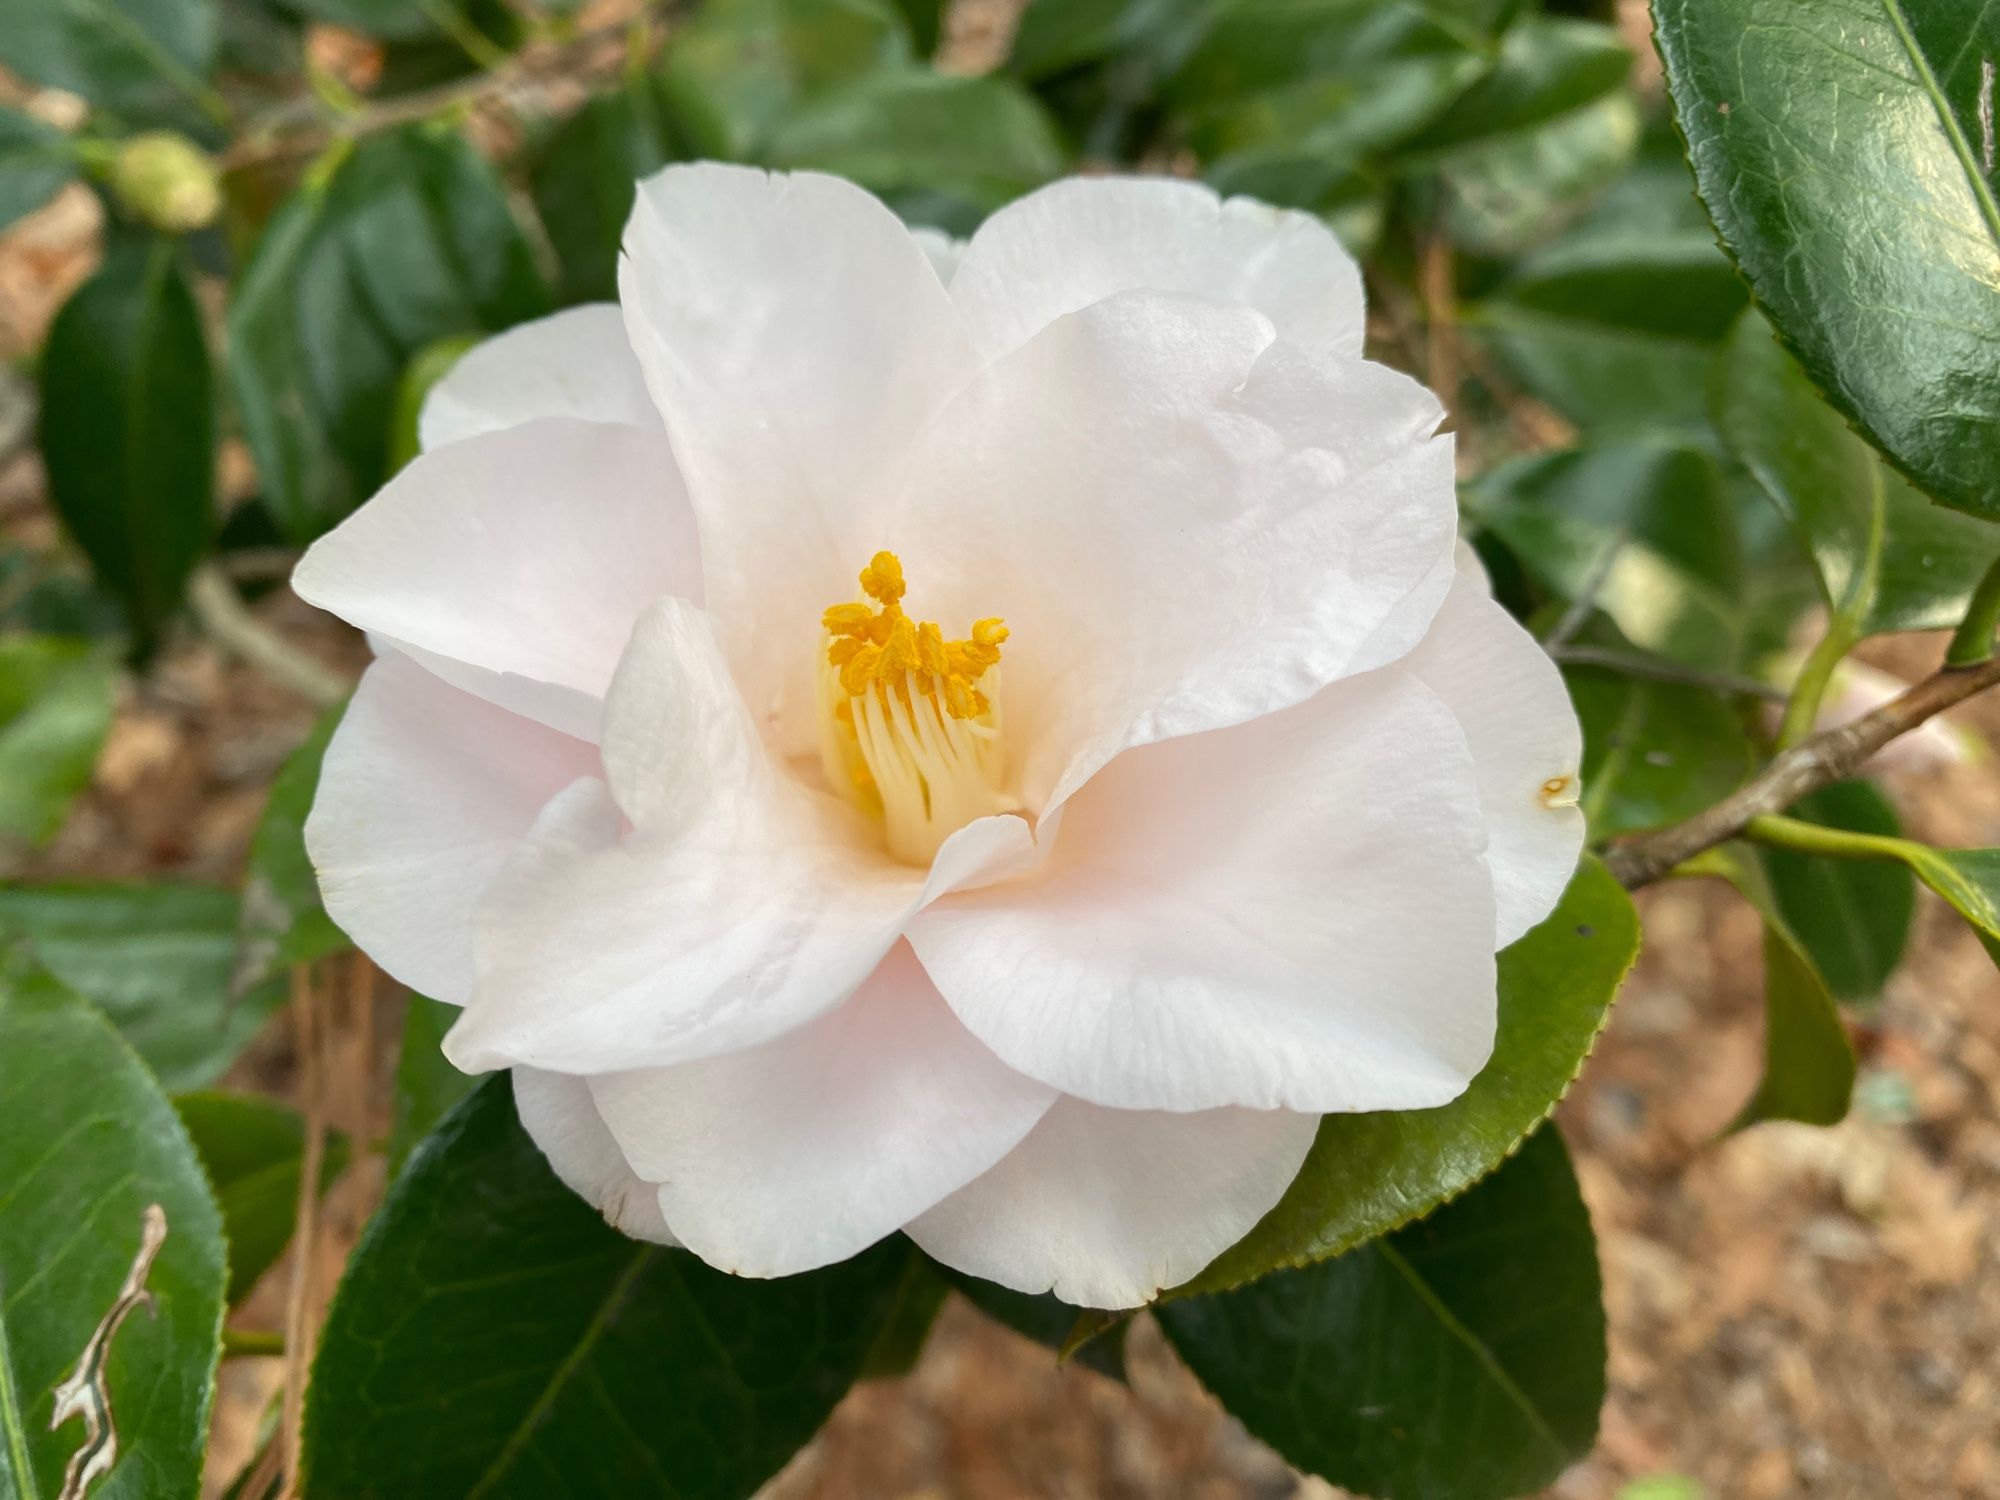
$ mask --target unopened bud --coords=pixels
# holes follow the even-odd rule
[[[121,202],[150,226],[171,233],[184,233],[203,228],[215,221],[223,202],[215,161],[185,138],[169,131],[141,133],[119,144],[112,167],[111,184]]]

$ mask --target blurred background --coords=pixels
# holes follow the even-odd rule
[[[1452,409],[1471,514],[1503,596],[1524,614],[1596,603],[1582,646],[1717,666],[1686,620],[1650,635],[1644,595],[1576,580],[1635,537],[1676,563],[1661,515],[1725,514],[1733,563],[1728,670],[1757,675],[1814,635],[1811,580],[1708,431],[1706,367],[1747,296],[1713,242],[1667,119],[1643,4],[1487,1],[722,0],[706,5],[223,0],[214,73],[170,87],[49,43],[35,20],[0,55],[0,407],[0,928],[111,1014],[170,1091],[246,1090],[338,1132],[332,1181],[311,1232],[246,1290],[231,1321],[255,1329],[317,1315],[416,1121],[454,1087],[405,1056],[441,1025],[319,928],[295,841],[326,726],[367,655],[351,631],[299,604],[282,583],[298,551],[409,457],[422,390],[478,335],[608,292],[631,177],[685,155],[824,167],[857,177],[915,221],[966,233],[993,207],[1063,171],[1123,165],[1190,175],[1323,214],[1369,267],[1372,353],[1429,380]],[[2000,982],[1976,938],[1924,896],[1898,966],[1862,910],[1834,922],[1858,945],[1841,988],[1864,1065],[1851,1117],[1827,1131],[1777,1122],[1719,1140],[1762,1068],[1760,921],[1729,893],[1681,884],[1642,895],[1648,949],[1560,1118],[1601,1237],[1613,1383],[1597,1452],[1551,1492],[1569,1498],[2000,1495]],[[913,1372],[862,1384],[767,1494],[774,1497],[1288,1497],[1337,1493],[1294,1475],[1214,1406],[1143,1319],[1127,1341],[1123,1379],[1074,1365],[952,1300]],[[1757,727],[1631,684],[1575,651],[1599,833],[1665,820],[1713,798],[1689,767]],[[1975,702],[1895,751],[1876,781],[1911,834],[1942,845],[2000,845],[1999,704]],[[221,1496],[257,1465],[283,1358],[225,1361],[206,1492]],[[1931,670],[1942,638],[1906,632],[1864,645],[1845,702]],[[286,966],[319,957],[318,1024],[302,1029]],[[132,19],[175,46],[167,0],[130,0]],[[1538,550],[1538,526],[1590,544]]]

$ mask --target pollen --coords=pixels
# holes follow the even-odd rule
[[[883,824],[889,852],[907,862],[926,865],[949,834],[977,818],[1011,808],[1001,793],[1000,723],[996,704],[1001,650],[1010,633],[998,617],[976,620],[964,638],[947,639],[938,624],[913,619],[902,607],[908,585],[897,555],[882,550],[858,574],[863,599],[832,605],[821,614],[820,737],[823,767],[833,784]]]

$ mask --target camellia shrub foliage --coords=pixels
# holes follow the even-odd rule
[[[1129,1320],[1148,1315],[1215,1398],[1291,1464],[1363,1495],[1490,1500],[1540,1489],[1593,1446],[1607,1335],[1592,1228],[1552,1112],[1586,1061],[1642,939],[1631,891],[1666,878],[1726,881],[1764,922],[1765,1067],[1733,1126],[1843,1118],[1856,1071],[1843,1013],[1880,993],[1928,887],[2000,953],[2000,852],[1913,843],[1867,772],[1874,752],[2000,679],[2000,198],[1993,105],[2000,9],[1972,0],[1654,0],[1651,43],[1608,3],[1512,0],[736,0],[595,7],[460,0],[0,0],[0,65],[82,108],[0,111],[0,225],[78,182],[103,202],[102,260],[61,308],[35,361],[39,448],[65,548],[0,550],[0,859],[18,872],[91,778],[120,674],[148,674],[165,640],[206,629],[328,712],[273,784],[242,886],[0,881],[0,1500],[198,1494],[219,1361],[272,1344],[222,1327],[348,1163],[386,1149],[391,1177],[319,1328],[293,1327],[289,1384],[232,1496],[749,1496],[858,1382],[908,1370],[947,1294],[1116,1379]],[[388,1143],[333,1136],[283,1102],[216,1088],[234,1058],[357,944],[411,994]],[[381,657],[358,692],[259,632],[235,563],[275,551],[303,596],[369,631]],[[1871,635],[1940,631],[1933,674],[1857,708],[1846,658]],[[845,801],[775,780],[760,744],[806,757]],[[218,491],[222,446],[240,444],[255,483]],[[1055,181],[1114,171],[1201,181],[1194,187]],[[468,1002],[475,895],[482,991]]]

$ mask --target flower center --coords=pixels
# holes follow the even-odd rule
[[[997,664],[1009,632],[999,619],[979,619],[966,639],[947,640],[936,623],[913,621],[901,608],[906,586],[899,558],[883,550],[858,575],[866,601],[833,605],[824,612],[821,660],[818,675],[821,760],[830,782],[884,824],[887,848],[898,860],[926,866],[951,832],[978,818],[1010,809],[1001,791]]]

